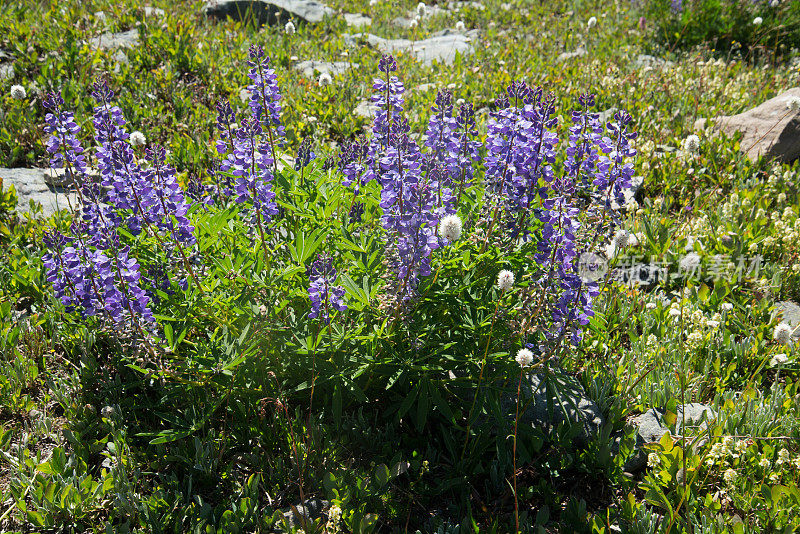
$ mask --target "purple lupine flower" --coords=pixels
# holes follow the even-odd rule
[[[452,100],[452,93],[448,90],[440,90],[437,94],[434,104],[431,110],[431,115],[426,133],[425,145],[430,149],[430,159],[435,162],[439,162],[444,163],[448,154],[450,147],[458,141],[455,138],[456,121],[452,116],[453,109]]]
[[[472,104],[465,104],[460,107],[457,115],[453,143],[448,148],[448,157],[446,161],[447,169],[453,184],[459,186],[459,193],[456,202],[457,207],[460,203],[460,198],[464,188],[472,182],[475,170],[475,165],[481,160],[480,153],[482,145],[478,138],[478,133],[474,116],[474,110]]]
[[[365,184],[369,179],[368,154],[370,144],[366,141],[356,141],[343,146],[339,154],[338,169],[345,176],[341,183],[347,187],[355,182],[355,194],[358,195],[361,186]]]
[[[389,55],[384,55],[379,62],[379,71],[385,73],[385,79],[375,78],[373,82],[374,93],[371,99],[378,106],[374,113],[373,128],[373,146],[377,148],[384,148],[388,146],[391,135],[405,130],[398,127],[396,118],[404,111],[404,86],[397,76],[390,75],[397,70],[397,65],[393,57]]]
[[[55,168],[69,167],[72,172],[82,175],[86,175],[86,165],[83,148],[77,138],[80,128],[75,121],[73,113],[62,110],[63,99],[58,92],[47,93],[42,105],[49,110],[45,118],[46,124],[44,128],[45,132],[50,135],[46,147],[47,151],[51,154],[50,165]]]
[[[275,195],[271,187],[273,176],[271,171],[273,164],[272,152],[269,143],[261,133],[261,128],[257,120],[245,118],[235,132],[232,151],[220,162],[220,170],[234,175],[236,179],[234,189],[237,203],[251,202],[256,213],[254,218],[268,221],[278,213]]]
[[[186,216],[190,206],[185,200],[183,191],[177,181],[175,174],[175,169],[166,163],[166,151],[164,147],[157,145],[151,148],[146,149],[146,157],[153,167],[145,172],[151,177],[150,181],[152,185],[151,192],[142,202],[148,209],[149,220],[161,228],[170,230],[174,238],[187,245],[193,245],[196,241],[194,234],[194,227]]]
[[[634,165],[627,160],[636,155],[637,151],[630,146],[630,141],[636,139],[639,133],[627,131],[633,119],[627,112],[622,111],[615,114],[614,121],[607,123],[608,132],[615,138],[603,137],[599,142],[599,146],[602,153],[597,164],[597,168],[593,182],[597,189],[598,199],[609,211],[615,201],[619,206],[624,204],[623,189],[629,189],[632,185],[631,181],[634,173]]]
[[[299,146],[294,168],[297,172],[309,165],[310,162],[316,158],[316,154],[313,152],[311,144],[311,138],[305,137]]]
[[[681,14],[683,11],[683,4],[682,0],[671,0],[671,11],[675,14]]]
[[[552,131],[558,121],[551,117],[555,110],[553,96],[545,96],[541,88],[531,89],[521,82],[514,82],[507,90],[509,106],[494,113],[488,127],[486,167],[486,177],[489,189],[510,214],[520,214],[511,224],[515,235],[527,233],[527,217],[536,197],[546,198],[546,191],[540,182],[551,183],[554,178],[552,167],[556,157],[555,148],[559,138]]]
[[[309,319],[319,319],[327,324],[330,320],[330,314],[331,308],[341,311],[348,309],[343,299],[345,292],[344,288],[340,286],[334,286],[337,274],[333,264],[332,258],[319,255],[309,268],[309,276],[311,280],[309,288],[309,296],[312,307],[308,315]]]
[[[232,129],[235,124],[236,119],[236,115],[227,99],[222,99],[216,103],[217,117],[216,126],[220,133],[220,138],[216,144],[217,151],[220,156],[232,150],[232,140],[233,136]]]
[[[251,94],[249,104],[255,124],[266,128],[269,141],[268,147],[273,151],[277,145],[281,145],[284,134],[284,129],[280,121],[281,106],[280,102],[281,96],[277,81],[277,74],[270,66],[270,58],[266,56],[262,47],[254,45],[249,48],[249,68],[248,76],[253,82],[247,87]],[[270,155],[273,159],[277,156],[270,151]]]

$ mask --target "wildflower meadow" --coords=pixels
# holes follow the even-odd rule
[[[0,5],[0,457],[0,532],[413,533],[458,534],[486,532],[760,533],[800,531],[800,200],[800,4],[787,0],[559,0],[551,2],[353,0],[76,1],[8,1]]]

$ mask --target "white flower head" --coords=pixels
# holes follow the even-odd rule
[[[417,18],[414,19],[409,22],[409,28],[412,29],[416,28],[417,27],[419,23]]]
[[[733,485],[737,477],[737,475],[736,471],[731,468],[728,468],[723,474],[723,478],[725,483],[729,486]]]
[[[692,154],[695,154],[699,152],[700,144],[700,139],[696,134],[691,134],[685,138],[683,143],[685,151]]]
[[[514,285],[515,277],[513,273],[507,270],[501,270],[498,275],[497,282],[497,286],[500,290],[504,292],[508,290]]]
[[[466,31],[466,27],[463,21],[459,20],[456,24],[455,27],[456,31],[462,32]]]
[[[104,418],[108,419],[112,418],[115,413],[115,408],[112,406],[104,406],[101,410],[101,416]]]
[[[763,23],[763,19],[760,17],[755,17],[753,20],[753,25],[758,26],[759,26]]]
[[[788,109],[795,112],[800,111],[800,97],[790,97],[786,102],[786,105]]]
[[[285,33],[288,35],[292,35],[296,33],[296,28],[293,22],[292,21],[288,21],[285,25],[284,30],[285,28]]]
[[[142,146],[146,144],[146,137],[141,131],[135,131],[130,134],[130,141],[131,145],[135,147]]]
[[[770,3],[770,7],[775,8],[779,6],[780,4],[780,0],[772,0]]]
[[[624,248],[628,246],[630,235],[626,230],[622,229],[618,229],[615,233],[613,240],[613,243],[616,248]]]
[[[657,304],[653,302],[648,302],[645,306],[646,309],[649,310],[654,310],[657,306]]]
[[[782,344],[788,344],[792,335],[792,330],[791,326],[786,323],[782,322],[775,327],[774,331],[773,336],[775,340]]]
[[[783,353],[780,353],[773,356],[770,361],[770,367],[777,367],[787,363],[789,359],[787,354]]]
[[[370,0],[369,2],[369,6],[372,7],[376,6],[378,4],[379,0]]]
[[[416,12],[419,17],[424,17],[426,16],[428,12],[427,5],[423,2],[419,2],[416,9]]]
[[[456,214],[452,214],[445,217],[440,221],[439,230],[439,235],[447,239],[448,241],[453,242],[459,240],[462,234],[463,225],[461,219]]]
[[[765,457],[759,461],[759,466],[765,469],[766,469],[770,468],[771,464],[769,459]]]
[[[592,29],[590,28],[594,28],[597,24],[597,18],[593,16],[589,18],[587,22],[587,28]]]
[[[320,86],[323,86],[328,85],[332,83],[332,79],[331,75],[327,72],[322,72],[319,77],[318,82]]]
[[[533,354],[530,350],[526,348],[521,348],[517,353],[515,359],[518,364],[523,368],[528,366],[532,363],[533,359]]]
[[[22,100],[26,98],[26,91],[24,87],[20,85],[12,85],[10,90],[10,94],[12,98],[18,100]]]

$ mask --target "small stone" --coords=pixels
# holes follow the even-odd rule
[[[308,78],[314,79],[320,74],[325,73],[333,77],[338,76],[343,74],[352,68],[359,68],[358,64],[347,62],[332,62],[308,60],[297,63],[293,67],[293,69],[301,72]]]

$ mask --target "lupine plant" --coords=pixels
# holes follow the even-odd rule
[[[207,184],[192,176],[183,189],[164,146],[134,147],[112,89],[102,80],[93,85],[95,150],[88,155],[80,145],[81,130],[56,93],[47,99],[52,166],[65,167],[79,196],[69,233],[50,232],[45,262],[48,280],[67,317],[94,318],[100,331],[129,323],[148,349],[150,372],[181,379],[199,395],[255,396],[261,406],[272,405],[291,430],[296,421],[286,403],[313,401],[315,388],[327,399],[321,412],[337,425],[356,408],[370,406],[378,395],[404,399],[388,416],[400,420],[412,412],[414,429],[459,428],[465,440],[450,460],[460,470],[486,454],[487,439],[496,439],[500,458],[511,468],[525,449],[517,446],[519,414],[531,400],[518,397],[529,373],[559,374],[558,359],[581,341],[603,283],[581,271],[581,255],[600,252],[618,225],[633,172],[632,117],[620,111],[605,125],[593,111],[594,96],[581,96],[569,126],[558,124],[554,95],[520,81],[512,83],[491,108],[482,140],[472,104],[454,105],[451,91],[438,91],[421,143],[412,135],[405,113],[404,86],[394,57],[382,56],[374,82],[372,136],[348,142],[321,164],[307,137],[294,152],[294,165],[279,165],[285,158],[281,97],[270,60],[258,46],[249,49],[247,110],[237,110],[227,99],[217,103],[216,159]],[[503,431],[487,431],[488,406],[500,406],[517,374],[511,354],[530,354],[517,380],[517,405],[508,414],[515,422],[513,448],[506,443]],[[304,495],[304,472],[313,456],[292,434],[290,459],[300,475],[296,490]],[[207,354],[232,332],[241,332],[242,354],[226,349],[229,361],[216,361]],[[195,430],[157,432],[154,444],[170,443]],[[473,315],[471,330],[455,320],[454,308]],[[97,164],[99,180],[89,171],[89,162]],[[520,440],[529,439],[531,430],[519,429]],[[568,126],[567,140],[558,135]]]

